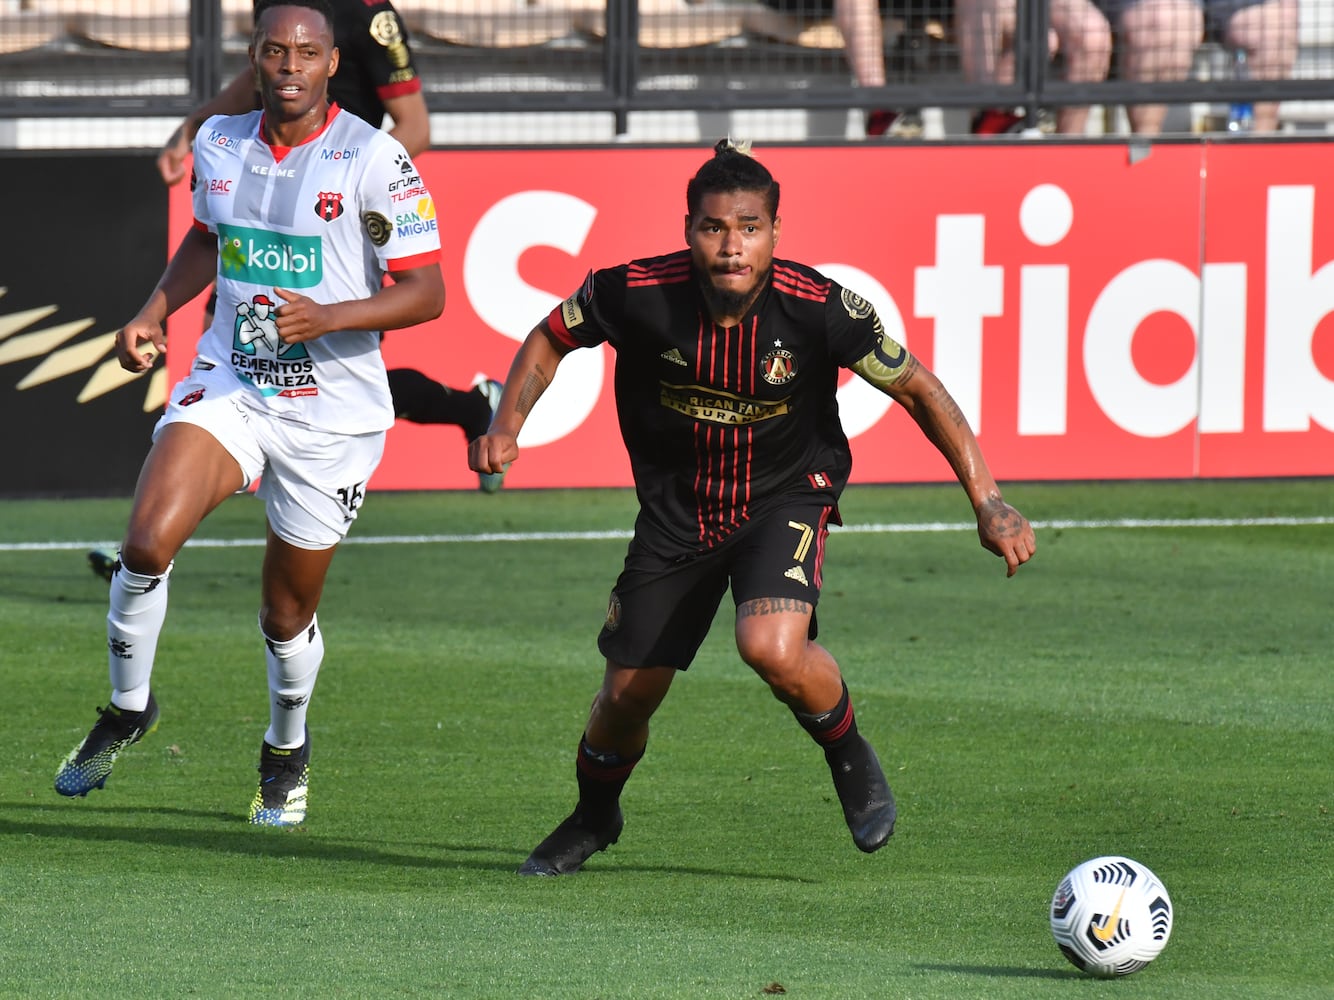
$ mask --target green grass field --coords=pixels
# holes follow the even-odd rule
[[[1328,998],[1333,995],[1334,739],[1334,543],[1330,481],[1010,485],[1006,495],[1039,525],[1039,555],[1013,579],[978,544],[961,491],[941,486],[850,488],[829,550],[820,622],[900,801],[897,836],[874,856],[853,848],[819,751],[734,653],[729,601],[693,668],[676,683],[624,798],[625,834],[573,878],[520,879],[513,869],[574,803],[573,752],[602,668],[593,644],[634,514],[629,491],[372,495],[333,568],[320,614],[329,649],[310,714],[314,754],[310,823],[299,830],[256,830],[245,823],[267,711],[262,652],[255,622],[263,510],[251,497],[229,500],[178,559],[153,685],[163,711],[159,730],[123,756],[105,790],[65,801],[50,786],[57,762],[83,735],[106,699],[105,584],[86,569],[84,548],[120,536],[128,500],[0,502],[0,670],[10,717],[0,734],[0,995],[16,997],[427,997],[568,1000],[759,998],[1076,998]],[[1047,905],[1058,880],[1073,864],[1099,854],[1128,854],[1153,868],[1171,892],[1177,919],[1167,951],[1144,971],[1121,981],[1094,981],[1067,965],[1048,933]]]

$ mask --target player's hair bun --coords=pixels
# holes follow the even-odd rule
[[[715,155],[722,155],[733,153],[752,157],[752,140],[737,140],[729,136],[718,141],[715,146]]]

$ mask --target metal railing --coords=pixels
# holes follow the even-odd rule
[[[490,22],[485,0],[473,0],[470,15],[458,1],[406,0],[400,7],[413,32],[412,42],[432,113],[595,112],[611,116],[620,135],[635,112],[726,112],[753,109],[819,110],[1014,107],[1034,118],[1039,110],[1078,105],[1229,103],[1235,101],[1334,102],[1334,1],[1303,0],[1303,36],[1313,40],[1291,77],[1234,81],[1197,68],[1185,79],[1142,83],[1112,75],[1096,82],[1071,83],[1061,78],[1060,53],[1051,52],[1047,0],[1017,0],[1013,83],[969,81],[961,70],[953,10],[949,0],[902,0],[886,23],[886,82],[881,86],[856,86],[840,47],[830,44],[828,30],[814,42],[798,30],[828,28],[817,18],[790,18],[788,38],[758,31],[749,19],[764,5],[760,0],[680,0],[676,12],[655,1],[609,0],[601,8],[584,1],[541,0],[521,9],[511,0],[497,0]],[[66,9],[56,0],[0,0],[0,120],[23,118],[179,116],[217,91],[245,62],[245,14],[220,0],[190,0],[188,10],[163,0],[108,3],[103,21],[122,15],[126,32],[108,43],[88,19],[89,3]],[[536,27],[544,10],[551,10],[552,30],[497,42],[495,26],[518,10]],[[718,31],[701,36],[705,14],[718,15]],[[129,21],[138,16],[145,41],[136,47]],[[681,43],[672,44],[672,17],[680,20]],[[29,31],[33,44],[25,49],[18,32]]]

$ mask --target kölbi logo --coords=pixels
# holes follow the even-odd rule
[[[262,285],[292,288],[309,288],[318,285],[322,279],[321,239],[317,237],[275,233],[270,231],[219,224],[221,275],[227,278]]]

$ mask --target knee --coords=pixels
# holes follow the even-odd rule
[[[748,630],[737,635],[737,648],[742,660],[766,681],[779,699],[786,701],[788,696],[796,694],[801,689],[808,641],[804,636],[799,640],[776,630],[759,631]]]
[[[785,622],[765,625],[756,623],[767,619],[761,618],[739,618],[735,634],[737,650],[744,662],[757,671],[767,673],[772,671],[785,672],[799,666],[804,658],[809,641],[807,618],[793,624]]]
[[[265,638],[278,642],[285,642],[294,638],[314,621],[314,612],[307,613],[295,606],[283,609],[267,603],[261,609],[259,616],[259,626]]]
[[[122,565],[131,571],[146,576],[160,576],[168,571],[175,554],[163,540],[151,533],[133,532],[125,540],[120,549],[119,555]]]
[[[599,719],[609,730],[618,731],[636,727],[647,723],[656,709],[657,703],[628,688],[615,688],[604,686],[596,694],[592,708],[592,715]]]

